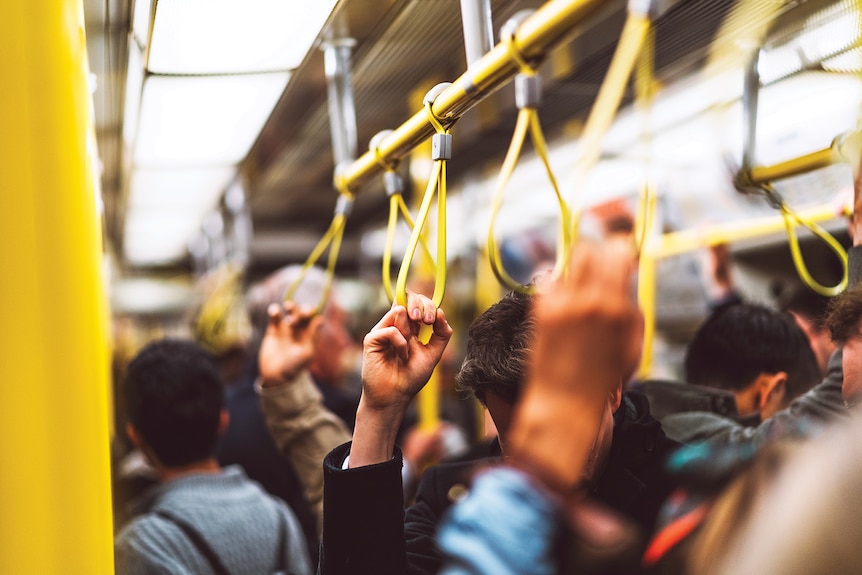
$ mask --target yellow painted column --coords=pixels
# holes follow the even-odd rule
[[[100,574],[113,572],[107,402],[108,364],[106,314],[100,268],[101,244],[94,185],[91,107],[81,0],[40,0],[36,2],[6,2],[0,22],[0,312],[0,574]]]

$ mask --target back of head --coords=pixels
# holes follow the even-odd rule
[[[288,288],[299,278],[302,269],[302,265],[290,265],[276,271],[260,282],[250,288],[247,297],[247,309],[252,325],[253,334],[250,348],[255,354],[258,350],[268,323],[266,309],[273,303],[283,303]],[[311,267],[293,294],[292,300],[305,310],[311,310],[317,307],[326,289],[327,283],[326,272],[316,267]]]
[[[480,402],[486,403],[486,393],[490,391],[508,403],[514,404],[519,396],[526,376],[529,359],[529,351],[535,326],[531,311],[532,297],[515,291],[507,294],[472,323],[469,329],[466,355],[456,379],[458,389],[471,392]]]
[[[773,374],[786,371],[787,377],[785,398],[790,399],[810,389],[819,379],[819,368],[807,338],[789,314],[772,310],[763,306],[750,304],[740,304],[719,310],[709,317],[697,332],[688,347],[685,359],[686,380],[690,383],[735,391],[745,390],[761,373]]]
[[[205,460],[213,455],[218,436],[223,397],[223,384],[222,379],[211,357],[200,347],[190,341],[162,340],[145,347],[128,366],[124,389],[124,403],[129,420],[164,467],[180,467]]]

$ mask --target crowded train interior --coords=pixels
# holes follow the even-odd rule
[[[0,510],[0,573],[427,575],[810,573],[862,573],[862,424],[855,408],[862,395],[862,79],[862,0],[44,0],[8,3],[0,27]]]

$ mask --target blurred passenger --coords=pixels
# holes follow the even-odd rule
[[[147,345],[129,365],[125,383],[125,404],[129,421],[127,434],[158,472],[161,482],[138,502],[139,516],[120,532],[115,543],[117,572],[126,574],[185,573],[311,573],[305,541],[295,516],[284,503],[266,494],[259,485],[250,481],[239,467],[220,468],[214,456],[218,434],[228,426],[228,414],[223,408],[223,381],[210,356],[192,342],[165,340]]]
[[[426,381],[451,333],[442,311],[426,300],[420,311],[394,306],[365,338],[362,393],[353,443],[342,445],[328,455],[325,462],[326,497],[321,569],[324,575],[347,573],[437,573],[442,561],[435,540],[437,525],[449,505],[463,494],[476,462],[443,465],[430,469],[423,478],[415,504],[404,513],[400,503],[401,454],[395,445],[395,432],[410,401]],[[645,398],[621,393],[622,378],[617,378],[615,387],[604,394],[599,416],[590,432],[588,462],[578,469],[578,490],[632,519],[646,531],[651,530],[662,501],[673,487],[662,468],[666,454],[678,445],[665,437],[658,422],[650,417]],[[508,434],[514,408],[531,361],[530,348],[536,323],[530,312],[532,297],[513,292],[491,307],[471,326],[466,359],[458,378],[461,387],[472,390],[487,406],[501,435],[502,452],[508,453]],[[434,335],[426,347],[415,338],[421,323],[434,326]],[[566,416],[577,421],[580,412],[575,409]]]
[[[226,263],[207,273],[196,283],[203,303],[195,313],[194,332],[196,341],[212,354],[227,385],[224,402],[232,423],[219,438],[216,456],[221,466],[239,465],[250,479],[259,483],[267,492],[280,498],[288,504],[302,526],[312,563],[316,563],[319,550],[318,520],[305,497],[304,490],[289,461],[280,454],[267,430],[254,385],[258,375],[257,358],[261,338],[267,324],[252,326],[249,318],[255,304],[246,302],[242,293],[242,269]]]
[[[806,287],[802,286],[794,290],[780,302],[782,310],[790,312],[807,337],[817,360],[822,376],[828,374],[828,360],[838,347],[823,323],[830,298],[821,295]]]
[[[678,524],[671,537],[683,539],[692,527],[699,530],[683,554],[682,562],[661,573],[854,573],[858,571],[857,501],[862,495],[857,453],[862,447],[858,422],[851,430],[835,427],[815,445],[794,456],[787,449],[768,450],[715,501],[704,508],[691,507],[691,521]],[[559,349],[566,341],[563,331],[545,334],[541,321],[535,346],[536,366],[527,392],[540,408],[528,409],[525,399],[515,417],[514,434],[523,426],[534,440],[526,450],[513,449],[513,468],[492,471],[480,477],[466,500],[454,508],[451,519],[440,532],[440,545],[448,560],[444,575],[481,574],[555,573],[560,566],[553,543],[566,519],[577,518],[579,506],[571,507],[571,480],[565,463],[547,455],[568,444],[579,448],[572,460],[584,461],[585,444],[575,445],[575,420],[560,417],[555,429],[541,431],[547,417],[544,410],[565,401],[566,391],[586,405],[585,381],[614,385],[613,376],[599,377],[601,370],[579,370],[582,365],[595,366],[602,357],[602,341],[614,343],[613,338],[600,338],[602,333],[621,335],[619,328],[606,333],[600,328],[618,326],[620,321],[605,323],[595,310],[587,314],[595,331],[568,346],[568,363],[544,372],[542,358],[560,356]],[[862,288],[854,288],[835,300],[827,325],[838,343],[851,354],[843,363],[845,396],[851,406],[862,390],[862,360],[857,361],[853,346],[862,343]],[[777,425],[776,421],[816,419],[818,409],[823,420],[838,415],[833,395],[836,382],[841,386],[841,351],[831,360],[830,378],[743,439],[763,440]],[[575,335],[577,322],[562,314],[566,307],[546,305],[546,312],[560,312],[558,318]],[[851,283],[858,284],[860,278],[859,247],[851,250]],[[604,298],[622,291],[603,289]],[[621,340],[611,349],[626,349]],[[572,302],[584,304],[586,297]],[[568,389],[558,382],[570,382]],[[620,315],[625,305],[615,309]],[[772,482],[778,474],[777,488]],[[839,363],[836,376],[835,357]]]
[[[769,489],[758,489],[748,504],[750,510],[741,522],[736,523],[721,547],[721,552],[712,554],[699,563],[705,567],[698,574],[776,573],[791,575],[822,573],[848,575],[860,572],[859,526],[862,521],[862,421],[857,416],[851,423],[836,426],[810,444],[803,447],[782,467],[776,479],[769,484]]]
[[[439,534],[439,544],[447,563],[441,573],[448,575],[473,574],[519,574],[550,575],[566,569],[558,546],[567,525],[597,545],[613,545],[620,540],[616,524],[599,519],[583,505],[583,477],[589,470],[596,443],[596,430],[605,426],[608,396],[618,395],[620,383],[636,369],[642,343],[642,320],[629,292],[631,254],[618,246],[601,248],[580,246],[574,249],[569,275],[535,300],[535,336],[532,342],[532,358],[522,397],[513,414],[506,444],[507,464],[480,475],[469,494],[455,506]],[[589,572],[622,572],[620,567]],[[584,573],[577,562],[572,572]]]
[[[685,359],[686,384],[658,381],[646,381],[642,387],[669,437],[683,443],[689,443],[709,435],[714,426],[723,426],[723,420],[729,418],[746,425],[756,425],[788,406],[791,401],[814,386],[820,378],[816,359],[804,334],[790,315],[752,304],[737,304],[716,310],[700,327],[687,348]]]
[[[322,462],[326,454],[336,446],[350,440],[350,434],[344,423],[345,416],[352,424],[355,417],[355,402],[337,388],[317,384],[321,381],[333,382],[347,376],[352,340],[347,333],[344,313],[330,297],[323,314],[313,316],[311,311],[317,306],[325,289],[325,276],[322,270],[312,268],[293,293],[292,301],[281,305],[286,290],[299,275],[300,266],[290,266],[274,274],[250,292],[255,326],[266,325],[266,329],[260,331],[258,378],[255,387],[265,419],[267,429],[283,456],[290,461],[304,487],[305,496],[318,518],[319,531],[323,529],[323,477]],[[411,470],[414,476],[421,470],[422,461],[441,448],[439,430],[422,431],[402,429],[410,448]],[[352,404],[354,411],[349,418],[343,411]],[[342,418],[333,409],[341,410]]]
[[[842,389],[843,398],[849,407],[855,407],[862,398],[862,285],[857,285],[833,299],[830,305],[825,322],[833,340],[842,347],[842,366],[844,374]]]
[[[349,333],[347,326],[348,316],[333,294],[324,304],[323,319],[315,336],[313,356],[307,370],[323,396],[324,406],[339,417],[352,432],[359,397],[349,390],[347,381],[358,354],[358,346]],[[277,271],[249,290],[249,311],[255,332],[252,341],[252,349],[258,349],[268,322],[267,309],[270,304],[283,302],[287,291],[300,276],[302,266],[292,264]],[[326,289],[326,272],[316,267],[311,267],[293,293],[292,300],[305,310],[316,309]]]
[[[324,337],[320,336],[327,319],[325,314],[312,317],[301,311],[295,302],[270,303],[264,312],[267,323],[259,345],[258,360],[259,371],[255,386],[268,430],[282,455],[290,462],[301,482],[307,499],[318,519],[318,531],[323,529],[323,473],[321,463],[327,452],[337,445],[350,439],[350,434],[342,419],[325,407],[321,390],[314,382],[310,367],[315,361]],[[255,325],[260,325],[260,319],[256,318]]]
[[[289,460],[280,453],[266,426],[255,384],[259,376],[258,357],[261,342],[268,323],[265,312],[266,307],[270,302],[264,297],[266,292],[258,286],[253,286],[246,301],[247,316],[258,322],[251,324],[244,351],[246,361],[238,377],[228,381],[225,402],[231,423],[219,439],[216,456],[221,466],[240,465],[249,478],[260,483],[267,492],[284,500],[294,512],[301,525],[308,544],[309,556],[315,564],[319,550],[319,527],[318,514],[313,511],[305,495],[305,483],[301,481]]]

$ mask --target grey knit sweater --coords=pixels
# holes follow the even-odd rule
[[[146,494],[136,506],[138,511],[145,511],[121,531],[115,541],[116,572],[120,575],[182,574],[208,575],[214,573],[209,563],[177,525],[152,513],[156,510],[164,510],[192,525],[218,556],[231,575],[270,575],[276,571],[279,546],[279,513],[284,517],[285,551],[284,564],[289,575],[306,575],[312,572],[301,530],[295,517],[286,505],[265,493],[259,485],[249,480],[239,467],[232,466],[216,474],[199,474],[187,476],[159,485]]]

